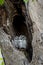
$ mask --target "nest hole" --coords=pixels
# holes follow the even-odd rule
[[[31,42],[32,42],[32,34],[29,30],[29,33],[26,25],[25,22],[25,17],[21,16],[22,15],[18,15],[14,17],[13,20],[13,25],[14,31],[16,34],[16,36],[25,35],[27,38],[28,44],[27,42],[27,47],[25,51],[26,51],[25,54],[25,55],[29,61],[30,63],[32,60],[33,50]]]

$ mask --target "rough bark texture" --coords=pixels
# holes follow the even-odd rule
[[[43,32],[43,0],[33,0],[35,1],[29,0],[29,12],[32,19],[36,24],[39,29],[42,34]],[[34,14],[33,15],[33,13],[34,13]]]
[[[2,23],[0,24],[0,46],[2,50],[2,52],[5,62],[6,65],[29,65],[30,64],[29,62],[31,62],[32,59],[32,55],[33,55],[33,48],[32,48],[32,29],[33,27],[32,27],[32,23],[28,15],[27,15],[26,7],[24,6],[24,3],[14,3],[13,5],[12,2],[10,0],[7,0],[5,1],[4,7],[0,7],[0,14],[1,16],[0,16],[0,22]],[[26,49],[17,49],[13,46],[12,41],[18,35],[19,37],[20,35],[25,35],[27,38],[28,41],[27,41],[28,43],[27,46],[26,46],[27,48]],[[15,22],[15,19],[19,21]],[[16,17],[15,16],[17,16],[18,18],[16,19]],[[16,23],[17,25],[15,26]],[[21,13],[21,11],[23,12]],[[19,33],[18,31],[20,31]],[[2,11],[2,14],[1,14]],[[14,22],[13,19],[14,19]],[[19,9],[21,9],[19,10]],[[17,23],[17,22],[19,22]],[[21,26],[19,27],[19,26]],[[20,29],[20,28],[22,28]],[[20,17],[20,18],[19,18]],[[15,19],[14,18],[15,18]],[[23,21],[23,22],[22,22]],[[29,21],[29,22],[28,21]],[[16,26],[17,26],[17,27]],[[16,27],[16,28],[15,27]],[[17,29],[16,29],[17,28]],[[15,30],[16,29],[16,30]],[[17,31],[16,31],[17,30]]]
[[[22,5],[20,2],[20,6],[19,4],[18,6],[19,2],[17,3],[18,7],[19,5],[22,10],[23,17],[24,15],[26,20],[25,22],[26,26],[25,28],[24,24],[23,22],[22,33],[24,31],[28,39],[28,41],[31,42],[31,46],[29,42],[28,46],[28,51],[26,48],[26,54],[28,55],[26,58],[26,55],[24,53],[25,50],[21,51],[15,48],[12,43],[12,39],[14,39],[16,35],[15,31],[14,26],[12,26],[13,21],[14,23],[13,19],[15,15],[18,15],[19,11],[17,13],[17,8],[16,10],[17,5],[15,8],[14,4],[17,4],[15,3],[17,2],[13,3],[13,0],[9,1],[11,0],[6,0],[4,6],[4,7],[1,8],[0,6],[0,23],[1,21],[0,26],[0,48],[1,46],[3,56],[5,60],[6,65],[43,65],[43,40],[42,42],[43,38],[43,23],[42,25],[43,21],[43,2],[42,4],[43,0],[40,1],[40,0],[37,1],[35,0],[34,1],[33,3],[32,0],[29,0],[29,4],[27,5],[28,4],[24,4],[26,5],[26,9],[25,7],[22,2]],[[31,59],[30,57],[31,61],[29,64],[29,59],[27,58],[29,55],[30,54],[31,57],[31,54],[33,54],[32,57]],[[41,31],[42,34],[40,34]],[[32,53],[29,53],[30,51]],[[27,8],[27,12],[26,10]],[[2,15],[1,13],[2,11]],[[31,20],[30,18],[31,16]],[[32,24],[33,22],[33,26]],[[27,31],[28,29],[28,33]],[[33,32],[34,30],[34,34]],[[4,8],[5,7],[5,10]]]
[[[31,18],[34,23],[33,28],[34,28],[33,41],[35,42],[32,43],[33,47],[33,58],[32,65],[43,65],[43,0],[33,0],[35,1],[29,0],[29,10],[30,16]],[[35,25],[36,25],[36,26],[35,27]]]

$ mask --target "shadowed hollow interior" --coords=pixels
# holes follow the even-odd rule
[[[13,25],[14,31],[16,34],[16,36],[25,35],[27,38],[27,43],[28,41],[27,45],[26,52],[25,54],[27,58],[29,61],[30,62],[31,62],[33,53],[32,44],[31,45],[32,39],[32,35],[30,31],[28,33],[28,29],[27,26],[25,22],[25,17],[21,15],[16,15],[15,17],[14,15],[13,21]]]

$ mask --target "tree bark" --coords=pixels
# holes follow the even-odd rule
[[[29,0],[29,6],[28,4],[29,8],[28,6],[30,16],[32,21],[33,21],[33,27],[34,31],[33,38],[33,44],[32,42],[33,48],[33,56],[32,65],[43,65],[43,57],[42,59],[43,55],[43,50],[42,52],[43,48],[43,44],[42,46],[43,42],[43,0],[33,0],[35,1]],[[36,40],[36,41],[35,42],[35,40]]]

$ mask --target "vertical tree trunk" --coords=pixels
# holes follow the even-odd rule
[[[29,8],[28,6],[30,16],[33,22],[34,22],[33,25],[34,30],[33,41],[32,46],[33,44],[33,56],[32,65],[43,65],[43,0],[33,0],[35,1],[29,0]],[[41,34],[40,35],[40,33],[41,33]]]
[[[42,34],[43,32],[43,0],[33,0],[35,1],[29,0],[29,11],[32,21],[34,21],[37,25],[37,26]]]

